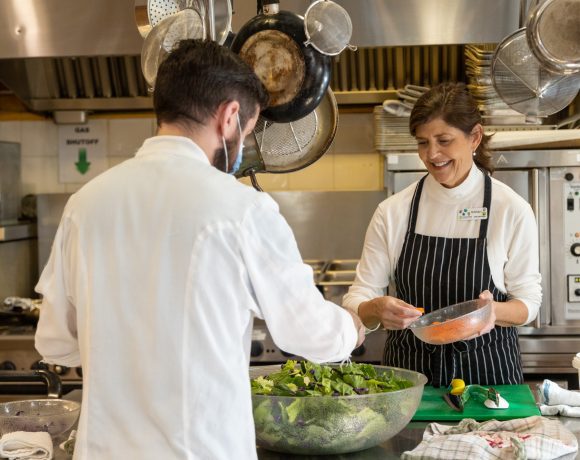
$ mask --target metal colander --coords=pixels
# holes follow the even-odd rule
[[[141,59],[141,64],[143,75],[150,88],[154,87],[158,69],[162,62],[180,41],[186,39],[201,38],[205,38],[205,28],[201,15],[195,9],[185,9],[165,18],[156,24],[144,40],[142,48]]]
[[[170,18],[174,20],[170,24],[163,39],[162,44],[163,47],[166,52],[170,53],[180,41],[185,39],[202,38],[206,37],[206,32],[202,16],[196,9],[184,9]]]
[[[572,102],[578,92],[580,81],[577,75],[564,75],[556,74],[543,67],[531,52],[527,43],[525,29],[520,29],[507,37],[497,47],[492,60],[492,83],[497,93],[505,103],[515,110],[528,116],[544,117],[560,111]]]
[[[142,36],[146,37],[152,29],[163,20],[183,10],[190,9],[197,11],[202,18],[205,29],[209,32],[213,25],[216,43],[223,44],[231,30],[232,12],[231,0],[147,0],[146,15],[143,14],[143,0],[135,0],[135,13],[138,29]],[[208,16],[213,6],[213,22]]]
[[[158,24],[164,19],[179,12],[180,8],[179,2],[170,0],[148,0],[148,14],[150,23],[153,28]]]
[[[304,23],[305,34],[307,38],[305,45],[310,45],[323,54],[332,56],[337,55],[347,47],[354,51],[358,48],[349,44],[352,34],[352,23],[350,17],[344,8],[331,0],[318,0],[310,5],[305,14]]]
[[[538,5],[531,11],[527,21],[526,34],[529,46],[540,63],[554,72],[567,74],[580,71],[580,0],[547,0]]]

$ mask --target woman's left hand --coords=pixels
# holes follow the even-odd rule
[[[483,335],[488,333],[495,328],[496,322],[495,302],[493,300],[493,296],[489,290],[486,290],[479,294],[479,299],[486,300],[491,300],[491,314],[489,320],[483,326],[478,333],[463,340],[469,340]]]

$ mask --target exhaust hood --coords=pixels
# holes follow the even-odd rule
[[[136,5],[146,6],[147,0],[2,0],[0,4],[0,81],[34,112],[50,112],[67,110],[110,111],[151,110],[152,102],[140,69],[140,53],[143,40],[138,31],[135,20]],[[335,61],[332,86],[340,103],[373,103],[381,101],[396,89],[398,83],[430,84],[438,79],[427,78],[434,72],[432,67],[461,66],[461,43],[496,43],[518,28],[524,0],[440,0],[433,2],[422,0],[337,0],[349,13],[353,23],[352,43],[360,47],[359,51],[342,53]],[[235,0],[232,27],[234,32],[256,13],[256,0]],[[282,8],[303,14],[310,4],[309,0],[281,1]],[[440,78],[452,78],[455,72],[440,72]],[[454,56],[459,59],[458,63],[448,61]]]

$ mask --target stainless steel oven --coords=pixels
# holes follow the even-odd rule
[[[80,368],[68,368],[64,366],[51,365],[41,362],[42,358],[34,348],[34,338],[35,326],[31,324],[21,325],[0,325],[0,375],[0,400],[8,400],[47,397],[47,379],[42,377],[47,374],[53,374],[59,378],[59,393],[65,393],[82,387],[82,372]],[[34,371],[40,372],[39,378],[33,378]]]
[[[538,379],[548,376],[567,380],[570,387],[578,388],[577,372],[571,365],[572,357],[580,351],[580,150],[572,149],[556,150],[500,151],[494,153],[493,158],[496,169],[493,177],[507,184],[530,203],[536,216],[540,241],[540,271],[542,275],[543,301],[538,318],[532,323],[519,328],[520,340],[524,372],[529,380]],[[416,153],[387,154],[385,164],[385,185],[391,193],[398,192],[425,174],[425,168]]]

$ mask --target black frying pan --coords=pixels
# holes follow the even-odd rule
[[[317,107],[326,93],[330,81],[331,69],[331,57],[321,54],[312,47],[303,45],[306,39],[303,18],[295,13],[278,10],[278,0],[264,0],[263,13],[257,15],[244,25],[237,33],[230,48],[252,67],[266,87],[270,95],[270,105],[262,112],[262,116],[270,121],[282,123],[295,121],[307,115]]]

